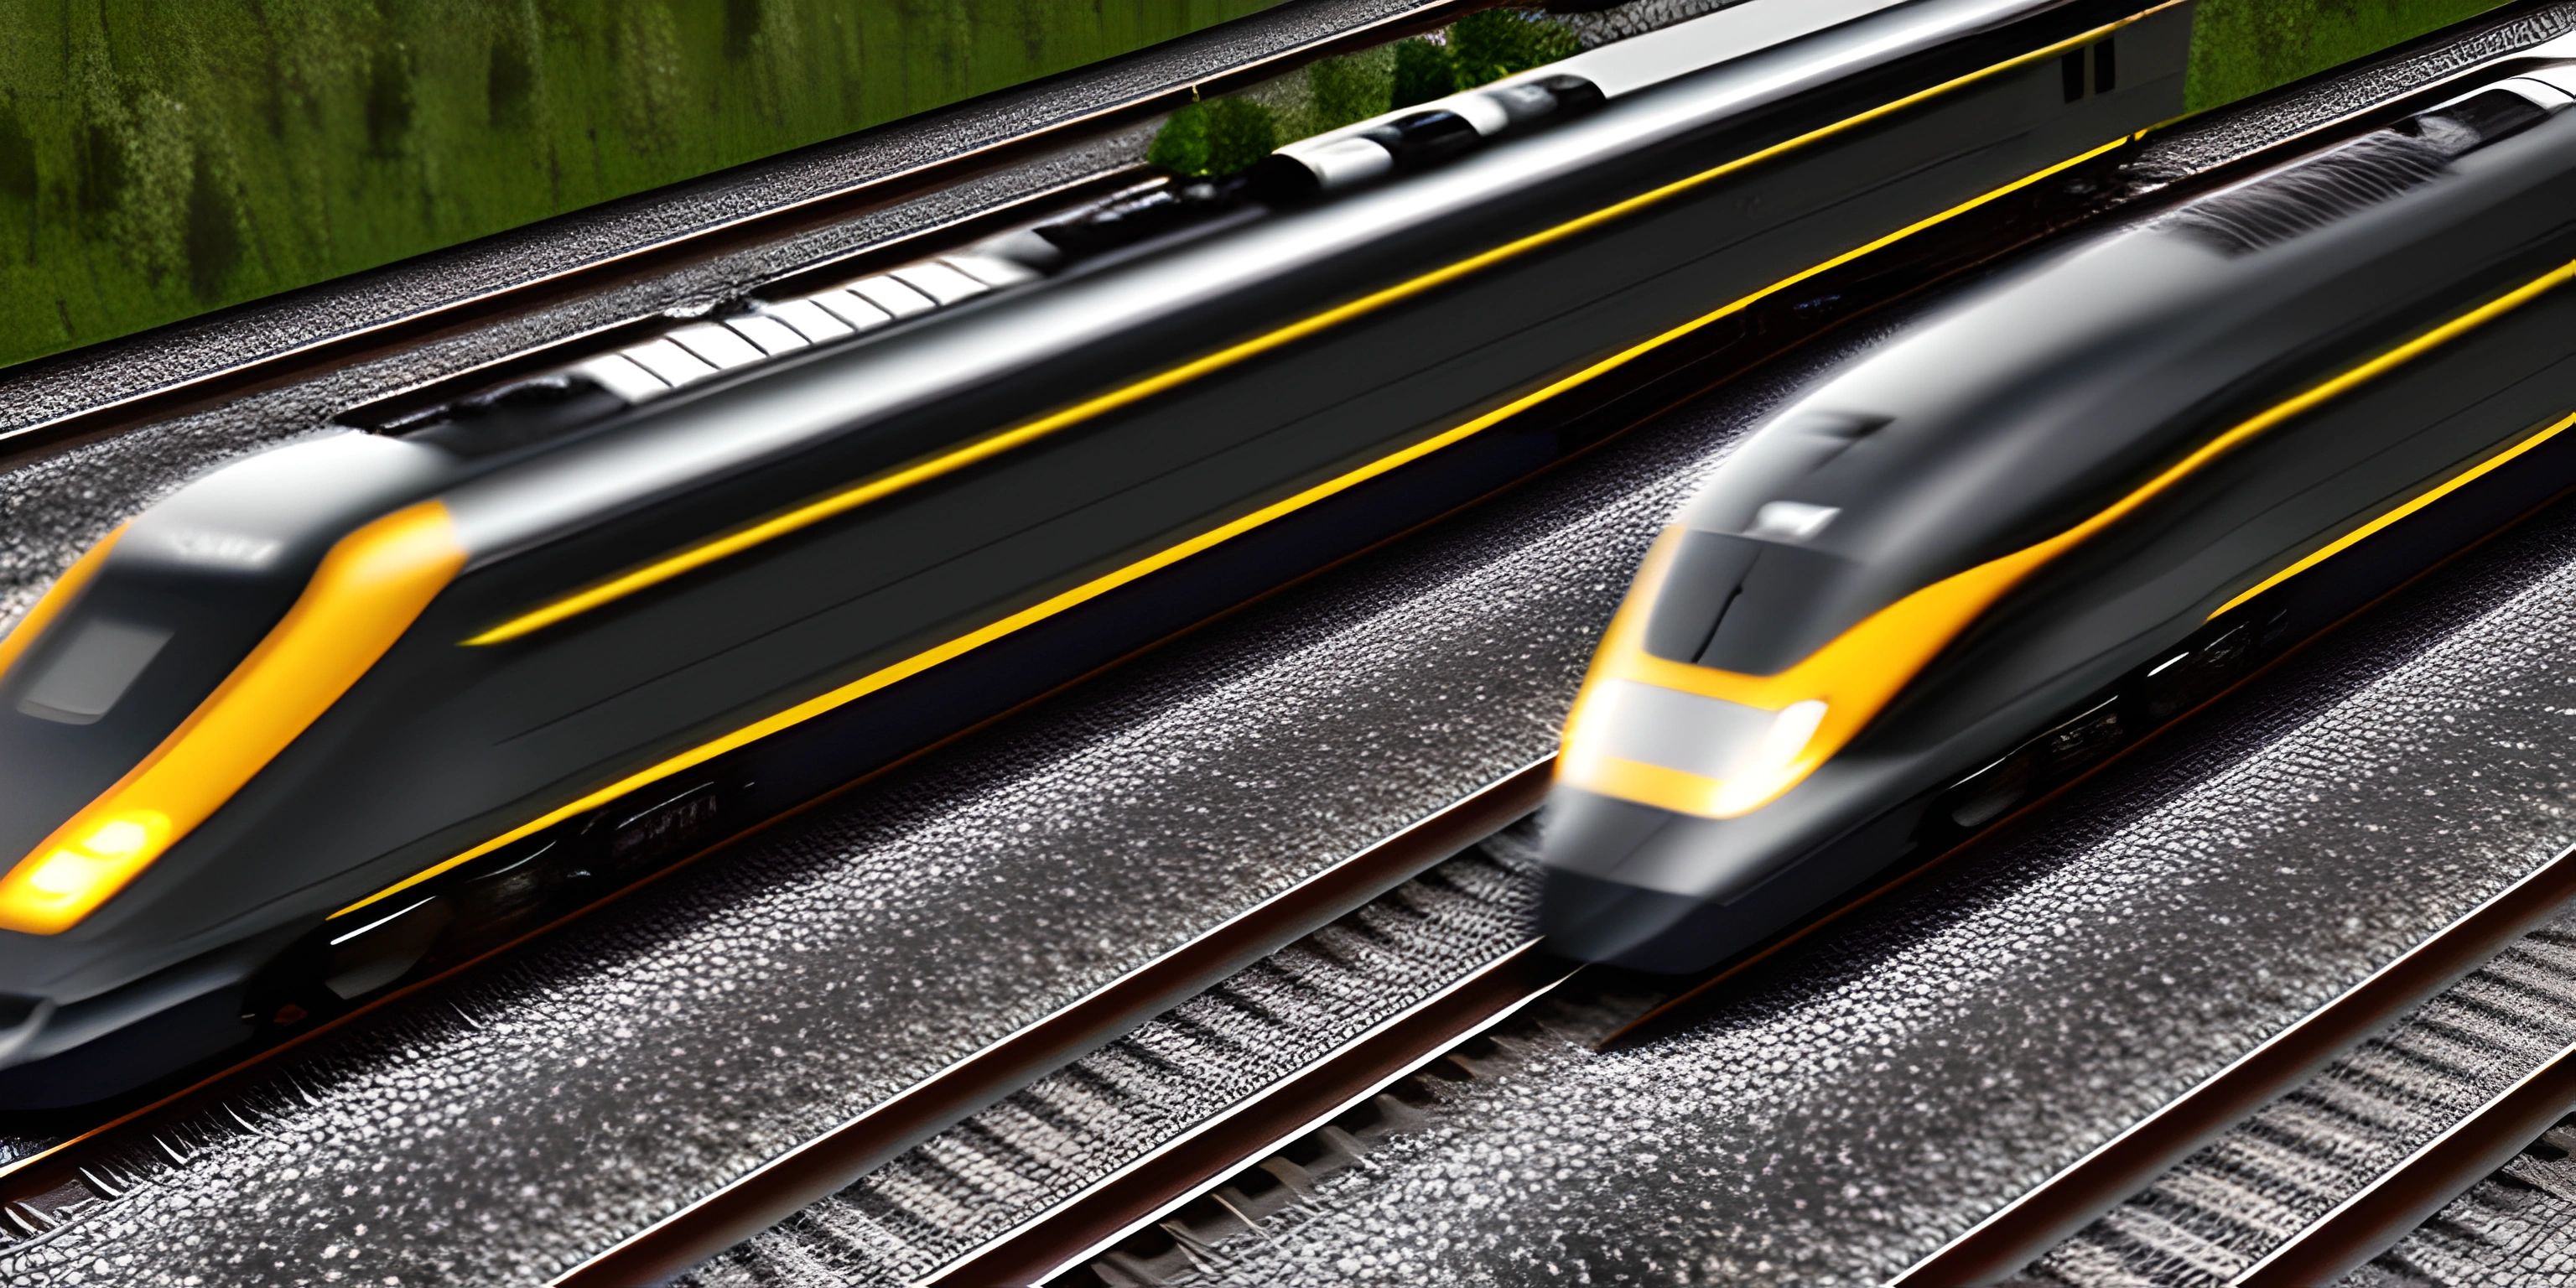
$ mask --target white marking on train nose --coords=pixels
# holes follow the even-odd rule
[[[1774,501],[1763,504],[1757,511],[1752,526],[1746,535],[1759,539],[1790,541],[1806,541],[1818,535],[1839,513],[1839,508],[1792,501]]]
[[[237,533],[203,530],[190,530],[171,534],[165,540],[166,549],[184,562],[254,569],[265,567],[276,557],[284,544],[280,540]]]

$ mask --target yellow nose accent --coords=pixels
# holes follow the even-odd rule
[[[218,687],[134,768],[50,835],[0,879],[0,929],[51,935],[76,925],[211,815],[342,696],[395,643],[462,565],[465,557],[443,505],[432,500],[394,512],[353,531],[333,546],[286,615]]]

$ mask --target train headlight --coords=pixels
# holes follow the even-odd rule
[[[39,922],[55,920],[71,909],[88,907],[102,897],[100,888],[121,886],[131,873],[152,860],[169,841],[172,820],[155,810],[131,809],[114,812],[97,820],[31,866],[20,880],[12,881],[0,893],[0,905],[16,917]]]
[[[154,847],[168,833],[169,819],[158,812],[135,810],[122,813],[102,820],[77,842],[79,848],[89,854],[108,859],[129,859]]]
[[[27,880],[28,890],[39,899],[57,903],[71,900],[98,882],[105,874],[102,869],[111,865],[109,861],[76,849],[57,849],[31,872]]]
[[[1779,793],[1799,771],[1802,757],[1827,712],[1826,702],[1811,699],[1795,702],[1775,713],[1758,746],[1747,750],[1728,777],[1728,791],[1722,794],[1721,809],[1731,813],[1752,809]]]
[[[1823,700],[1803,700],[1770,710],[1630,680],[1609,678],[1587,686],[1571,723],[1561,764],[1564,778],[1579,787],[1681,813],[1720,818],[1744,814],[1780,795],[1813,768],[1810,748],[1829,708]]]

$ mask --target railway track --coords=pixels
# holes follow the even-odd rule
[[[723,1186],[582,1267],[568,1282],[626,1283],[667,1276],[764,1228],[780,1215],[834,1192],[912,1143],[1164,1010],[1532,812],[1543,796],[1553,757],[1527,764],[1438,812],[1344,859],[972,1054]],[[41,1236],[184,1155],[189,1123],[228,1116],[241,1122],[242,1111],[225,1100],[239,1074],[284,1050],[238,1065],[0,1166],[0,1218],[16,1228],[0,1227],[0,1253]]]
[[[2399,1239],[2387,1229],[2374,1229],[2362,1244],[2393,1243],[2357,1269],[2343,1282],[2374,1285],[2429,1285],[2472,1281],[2501,1285],[2550,1284],[2564,1281],[2570,1223],[2569,1159],[2576,1140],[2576,1125],[2565,1117],[2502,1159],[2501,1164]],[[2448,1193],[2465,1169],[2453,1167],[2457,1157],[2428,1163],[2427,1188]],[[2332,1259],[2319,1258],[2320,1264],[2349,1262],[2357,1244],[2339,1244]],[[2559,1092],[2576,1097],[2556,1072],[2565,1064],[2562,1054],[2547,1075]],[[2488,1141],[2463,1150],[2493,1156]],[[2404,1206],[2420,1206],[2420,1199],[2410,1199]]]
[[[742,1181],[566,1277],[571,1280],[624,1281],[624,1269],[665,1273],[761,1227],[799,1196],[819,1198],[931,1130],[1204,985],[1213,978],[1440,857],[1444,848],[1474,840],[1526,809],[1544,769],[1533,765],[1408,832],[1230,921],[1208,940],[1194,941],[951,1066],[880,1107],[748,1174]],[[1562,983],[1536,954],[1522,947],[1494,961],[1467,983],[1374,1032],[1374,1045],[1321,1063],[1187,1147],[1173,1147],[1037,1222],[979,1250],[967,1265],[1008,1273],[1068,1265],[1192,1196],[1220,1188],[1232,1170],[1439,1056]],[[213,1095],[184,1106],[164,1106],[84,1138],[78,1147],[31,1159],[0,1182],[15,1199],[4,1211],[32,1243],[84,1205],[112,1200],[140,1168],[188,1149],[173,1126],[198,1113],[239,1113]]]
[[[1992,869],[2016,854],[2047,869],[2050,836],[2067,830],[2062,820],[2021,838],[2000,838],[1983,852],[1953,857],[1943,879],[1878,899],[1830,933],[1783,951],[1775,961],[1737,973],[1728,1002],[1688,1031],[1625,1046],[1614,1059],[1604,1061],[1582,1049],[1626,1023],[1643,1004],[1593,1012],[1589,1031],[1570,1034],[1560,1014],[1541,1017],[1536,1030],[1513,1019],[1490,1031],[1502,1052],[1457,1048],[1454,1038],[1479,1026],[1450,1020],[1426,1026],[1415,1050],[1456,1053],[1417,1067],[1416,1075],[1369,1098],[1377,1106],[1280,1147],[1282,1138],[1315,1119],[1252,1114],[1217,1161],[1196,1161],[1153,1190],[1162,1207],[1140,1199],[1101,1204],[1089,1219],[1068,1215],[1025,1224],[1013,1243],[991,1243],[948,1274],[953,1282],[1034,1279],[1061,1272],[1062,1282],[1134,1284],[1164,1280],[1254,1282],[1299,1278],[1287,1269],[1329,1270],[1337,1256],[1368,1253],[1381,1271],[1401,1276],[1436,1232],[1455,1264],[1538,1265],[1500,1257],[1609,1257],[1581,1263],[1598,1274],[1653,1263],[1668,1273],[1679,1264],[1741,1265],[1764,1253],[1774,1273],[1797,1276],[1807,1254],[1779,1250],[1779,1242],[1823,1248],[1846,1273],[1855,1269],[1857,1239],[1846,1231],[1828,1242],[1809,1224],[1837,1203],[1915,1226],[1942,1220],[1941,1215],[1857,1203],[1844,1185],[1875,1182],[1909,1195],[1926,1177],[1892,1166],[1900,1161],[1919,1170],[1918,1146],[1936,1163],[1948,1153],[1992,1148],[1993,1128],[1955,1123],[1927,1140],[1901,1120],[1966,1112],[1976,1116],[2019,1118],[2020,1080],[2050,1075],[2047,1067],[2017,1068],[2037,1039],[2030,1029],[1996,1031],[1981,1023],[1943,1027],[1916,1039],[1884,1017],[1852,1016],[1846,1006],[1824,1007],[1827,997],[1876,997],[1882,1004],[1942,1012],[1939,996],[1882,965],[1892,926],[1918,927],[1932,908],[1934,919],[1963,914],[1968,922],[1932,932],[1955,941],[1976,939],[1978,912],[1954,913],[1997,897]],[[2089,1219],[2170,1160],[2291,1085],[2319,1061],[2351,1049],[2354,1042],[2463,972],[2479,967],[2518,933],[2563,911],[2569,890],[2569,855],[2555,851],[2452,920],[2405,940],[2411,946],[2280,1030],[2159,1105],[2140,1113],[2046,1183],[2006,1206],[2003,1220],[1961,1219],[1964,1235],[1899,1269],[1909,1283],[1983,1281],[2013,1275],[2050,1244],[2050,1213],[2077,1222]],[[2339,1214],[2299,1236],[2272,1266],[2242,1277],[2247,1282],[2321,1282],[2332,1267],[2366,1258],[2462,1184],[2477,1177],[2564,1111],[2568,1101],[2543,1087],[2565,1069],[2563,1056],[2429,1147]],[[827,1257],[836,1239],[857,1241],[868,1217],[889,1211],[852,1198],[768,1236],[777,1247],[734,1254],[721,1270],[705,1266],[688,1281],[710,1285],[773,1281],[746,1266],[839,1265],[848,1279],[873,1279]],[[1605,1166],[1631,1148],[1652,1152],[1644,1170],[1659,1180],[1702,1178],[1709,1210],[1683,1203],[1683,1218],[1591,1242],[1566,1227],[1569,1212],[1617,1212],[1619,1220],[1667,1210],[1671,1186],[1582,1176],[1586,1165]],[[1864,1085],[1848,1092],[1861,1102],[1820,1094],[1773,1105],[1757,1087],[1813,1072],[1815,1066],[1851,1068],[1854,1060],[1873,1061],[1909,1093],[1888,1104],[1893,1088]],[[2135,1041],[2134,1017],[2125,1017],[2100,997],[2033,1009],[2111,1028],[2110,1041]],[[1671,1112],[1745,1125],[1742,1131],[1712,1130],[1714,1145],[1660,1137],[1655,1129],[1658,1105]],[[1929,1059],[1934,1050],[1984,1071],[2000,1088],[1983,1094],[1960,1086]],[[1822,1010],[1816,1021],[1859,1039],[1803,1043],[1785,1017]],[[1586,975],[1551,991],[1542,1006],[1549,1012],[1571,1011],[1602,977]],[[2158,967],[2175,976],[2161,987],[2186,990],[2196,983],[2177,960],[2148,953],[2143,970],[2152,993]],[[2154,783],[2167,772],[2151,762],[2190,757],[2184,748],[2141,753],[2152,763],[2119,774],[2133,785]],[[1533,1110],[1583,1114],[1534,1146],[1529,1122]],[[1820,1138],[1812,1147],[1836,1165],[1813,1177],[1807,1144],[1765,1127],[1794,1123]],[[1632,1136],[1587,1149],[1576,1146],[1607,1118],[1623,1118]],[[1603,1082],[1632,1089],[1624,1110],[1576,1111],[1607,1094]],[[1688,1062],[1703,1047],[1726,1053],[1720,1065],[1751,1085],[1717,1080],[1709,1066]],[[1326,1170],[1348,1170],[1352,1157],[1374,1154],[1382,1161],[1327,1187],[1315,1178]],[[1481,1147],[1489,1136],[1519,1141],[1523,1152],[1506,1160]],[[1515,1213],[1532,1228],[1496,1247],[1495,1222],[1507,1229]],[[1503,1191],[1492,1180],[1498,1165],[1512,1169],[1516,1187]],[[2153,909],[2120,902],[2122,920],[2155,916]],[[1697,1249],[1686,1262],[1670,1261],[1676,1238]],[[1572,1171],[1583,1181],[1552,1189],[1544,1178]],[[1487,1005],[1497,1014],[1514,1004],[1506,987]],[[1354,1210],[1404,1222],[1401,1231],[1363,1219]],[[2064,808],[2099,807],[2101,792],[2092,791]],[[1618,1206],[1600,1207],[1603,1184],[1622,1195]],[[2337,952],[2314,936],[2281,941]],[[2058,883],[2042,878],[2036,898],[2046,904]],[[2239,783],[2259,792],[2266,774],[2238,776]],[[2027,942],[1997,945],[2007,959],[2030,948]],[[1630,1261],[1619,1256],[1631,1237],[1645,1245]],[[2547,521],[2562,535],[2570,525],[2563,510]],[[1453,1158],[1450,1152],[1462,1138],[1480,1146]],[[1723,1260],[1727,1245],[1738,1244],[1745,1262]],[[1312,1105],[1343,1104],[1320,1092],[1303,1102]],[[1185,1148],[1201,1158],[1215,1146],[1203,1140]],[[873,1186],[874,1195],[889,1202],[899,1196],[889,1187]],[[1541,1180],[1526,1186],[1517,1181],[1534,1165]],[[1357,1093],[1373,1085],[1355,1078],[1340,1085]],[[2225,863],[2207,870],[2211,879],[2229,880]],[[2246,719],[2241,707],[2235,714],[2204,713],[2221,721]],[[1921,952],[1920,945],[1899,939],[1900,955]],[[2016,1247],[2005,1242],[2017,1225],[2026,1241]],[[1846,969],[1834,964],[1856,958],[1873,964]],[[2338,665],[2322,658],[2301,664],[2309,669]],[[1790,1206],[1818,1214],[1792,1220]],[[1729,1186],[1741,1183],[1759,1192],[1741,1195]],[[800,1263],[789,1255],[801,1246],[809,1258]],[[2134,888],[2106,872],[2115,889]],[[2259,932],[2266,935],[2298,933],[2282,927]],[[2311,751],[2290,752],[2293,761],[2308,760]],[[955,1166],[957,1154],[932,1154]],[[2114,1180],[2116,1162],[2131,1168]],[[1987,980],[1986,991],[2011,981]],[[1370,1196],[1385,1194],[1381,1212]],[[1933,1174],[1959,1179],[1936,1165]],[[782,1268],[785,1282],[802,1282]],[[2296,791],[2297,781],[2273,786]],[[2074,1069],[2099,1066],[2079,1059]],[[1982,1262],[1961,1254],[1982,1251]],[[2185,924],[2210,920],[2187,915]],[[2070,1130],[2060,1118],[2052,1130]]]
[[[2367,1264],[2370,1280],[2457,1282],[2467,1253],[2486,1275],[2531,1274],[2549,1260],[2528,1236],[2553,1228],[2548,1215],[2569,1136],[2561,1119],[2576,1103],[2576,1026],[2569,1023],[2569,1001],[2576,996],[2576,912],[2563,903],[2548,920],[2431,1000],[2367,1039],[2050,1252],[2024,1273],[2038,1281],[2079,1285],[2142,1280],[2207,1285],[2338,1283]],[[2363,1134],[2338,1124],[2368,1124]]]
[[[1958,856],[1935,856],[1693,983],[1656,981],[1641,992],[1635,979],[1549,958],[1540,939],[1516,944],[1445,990],[1086,1186],[941,1267],[922,1282],[1148,1285],[1192,1264],[1193,1249],[1230,1230],[1253,1230],[1276,1203],[1212,1193],[1229,1186],[1257,1194],[1312,1180],[1300,1159],[1334,1155],[1330,1124],[1540,1001],[1582,981],[1628,992],[1625,1004],[1596,1012],[1593,1046],[1605,1051],[1645,1042],[1689,1022],[1732,980],[1847,914]],[[1898,1275],[1902,1284],[1982,1282],[2009,1277],[2206,1141],[2560,913],[2576,895],[2576,848],[2571,848]],[[2472,1182],[2489,1174],[2576,1103],[2576,1046],[2568,1048],[2229,1282],[2252,1285],[2326,1283],[2381,1252]],[[679,1261],[613,1264],[603,1259],[559,1282],[604,1284],[679,1274]]]
[[[2301,1285],[2340,1280],[2417,1229],[2474,1184],[2502,1170],[2512,1158],[2528,1149],[2576,1106],[2576,1045],[2570,1045],[2312,1224],[2303,1229],[2232,1281],[2250,1288]]]
[[[1328,1155],[1349,1161],[1354,1133],[1380,1138],[1404,1125],[1403,1103],[1436,1065],[1455,1073],[1462,1048],[1542,1002],[1614,976],[1552,958],[1523,929],[1533,888],[1529,822],[1521,821],[1347,917],[906,1153],[851,1190],[916,1204],[964,1174],[1037,1162],[1004,1141],[1043,1122],[1044,1155],[1060,1164],[1011,1187],[1012,1195],[964,1194],[939,1228],[915,1228],[916,1246],[850,1276],[945,1284],[1029,1283],[1099,1264],[1115,1283],[1139,1261],[1130,1244],[1151,1243],[1206,1217],[1253,1219],[1263,1205],[1242,1197],[1286,1166],[1314,1174]],[[557,1283],[724,1282],[704,1264],[734,1215],[764,1196],[737,1187],[558,1277]],[[894,1221],[882,1204],[841,1194],[833,1205]],[[1139,1072],[1161,1085],[1163,1094],[1119,1103]],[[1205,1079],[1225,1088],[1212,1095],[1183,1090]],[[1622,997],[1621,1012],[1644,1003]]]
[[[1553,766],[1552,757],[1525,766],[1437,813],[1235,917],[833,1129],[712,1192],[558,1279],[561,1284],[627,1284],[668,1278],[764,1229],[781,1217],[843,1188],[914,1143],[1175,1005],[1286,944],[1493,834],[1536,808]],[[1441,1004],[1390,1026],[1372,1053],[1418,1040],[1417,1026],[1454,1015],[1472,1018],[1497,984],[1489,983],[1444,996]],[[1498,969],[1497,980],[1518,981],[1521,968]]]
[[[1695,982],[1648,981],[1550,958],[1539,939],[1513,941],[1446,986],[1088,1181],[917,1277],[919,1282],[1152,1284],[1193,1267],[1201,1247],[1229,1233],[1257,1232],[1264,1215],[1311,1189],[1319,1159],[1345,1164],[1406,1124],[1397,1085],[1445,1059],[1471,1077],[1475,1066],[1458,1051],[1548,997],[1591,993],[1589,1043],[1603,1051],[1646,1043],[1696,1019],[1730,982],[1888,893],[2006,835],[2046,800],[1959,850],[1932,856]],[[2561,911],[2576,891],[2576,850],[2571,848],[1897,1276],[1897,1282],[1941,1284],[2008,1277],[2206,1140]],[[2288,1244],[2237,1283],[2316,1283],[2368,1257],[2514,1150],[2576,1098],[2576,1048]],[[677,1278],[753,1229],[779,1220],[830,1191],[755,1184],[727,1191],[561,1277],[559,1284],[609,1284]]]
[[[1575,983],[1583,969],[1546,957],[1539,941],[1529,939],[1448,988],[1339,1048],[1287,1080],[1273,1085],[939,1270],[924,1282],[960,1285],[1049,1282],[1062,1276],[1111,1283],[1145,1278],[1134,1255],[1116,1246],[1222,1186],[1251,1189],[1242,1179],[1302,1141],[1326,1132],[1345,1116],[1528,1008]],[[1260,1205],[1219,1197],[1212,1206],[1246,1224],[1258,1219]]]
[[[1931,1285],[1996,1279],[2017,1272],[2229,1126],[2239,1121],[2367,1036],[2430,997],[2557,913],[2576,893],[2576,850],[2570,848],[2058,1173],[1902,1272],[1898,1284]],[[2576,1059],[2563,1055],[2258,1263],[2239,1282],[2258,1284],[2320,1283],[2367,1259],[2471,1181],[2488,1172],[2576,1101]]]

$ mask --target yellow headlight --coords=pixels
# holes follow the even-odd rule
[[[28,893],[50,905],[72,900],[114,874],[112,861],[69,849],[60,849],[52,852],[32,870],[26,879]]]
[[[158,855],[170,836],[171,819],[152,810],[123,810],[97,820],[63,846],[52,850],[0,893],[0,900],[15,917],[40,922],[60,919],[68,912],[94,905]]]
[[[98,821],[75,845],[88,853],[105,858],[127,858],[157,847],[161,838],[166,837],[170,822],[167,816],[155,811],[132,810]]]

